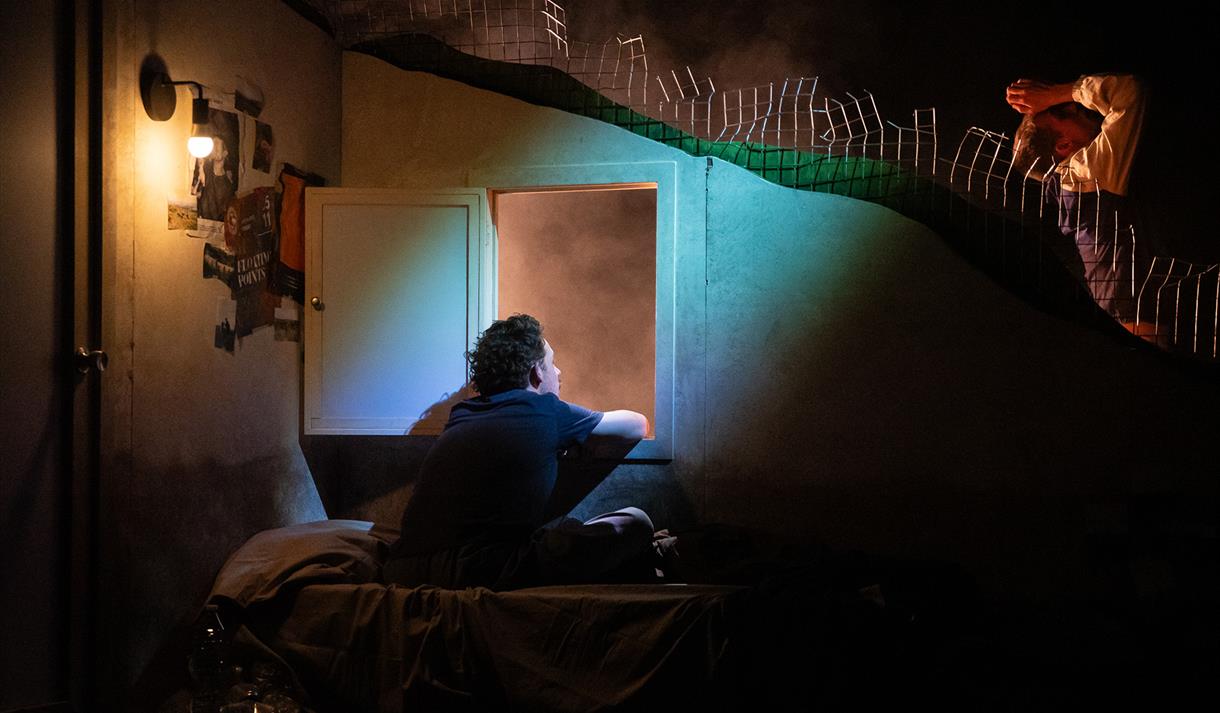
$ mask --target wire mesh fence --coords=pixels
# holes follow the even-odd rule
[[[565,8],[552,0],[306,0],[328,19],[343,47],[372,54],[406,69],[430,72],[539,104],[608,122],[693,155],[721,158],[784,187],[845,195],[886,205],[937,230],[953,247],[1011,289],[1045,309],[1108,328],[1118,325],[1163,348],[1216,361],[1220,286],[1218,265],[1201,265],[1154,254],[1136,239],[1136,228],[1101,195],[1073,194],[1058,187],[1052,166],[1034,164],[1022,170],[1015,166],[1011,136],[977,127],[968,129],[950,156],[940,157],[935,108],[914,110],[909,126],[882,119],[875,95],[866,91],[835,97],[820,96],[817,76],[800,76],[757,86],[723,90],[709,77],[698,77],[690,67],[661,71],[649,66],[644,37],[619,35],[600,43],[569,38]]]
[[[954,189],[974,197],[993,212],[1012,214],[1021,224],[1039,226],[1044,234],[1065,238],[1069,249],[1060,248],[1056,259],[1074,268],[1093,300],[1129,331],[1162,348],[1215,361],[1220,358],[1217,343],[1217,326],[1220,322],[1220,263],[1201,264],[1161,254],[1154,242],[1138,240],[1138,219],[1129,213],[1122,199],[1092,185],[1090,190],[1071,190],[1060,185],[1052,166],[1033,163],[1022,172],[1014,165],[1012,141],[1007,135],[973,127],[966,132],[949,164],[949,183]]]

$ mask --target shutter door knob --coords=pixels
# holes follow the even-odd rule
[[[95,370],[100,373],[105,371],[108,365],[108,356],[104,350],[88,350],[83,346],[79,346],[74,355],[74,360],[77,371],[82,374],[86,374],[91,370]]]

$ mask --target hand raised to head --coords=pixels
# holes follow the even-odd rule
[[[1050,84],[1042,81],[1021,78],[1009,85],[1006,90],[1006,101],[1015,110],[1023,114],[1035,114],[1055,105],[1072,101],[1072,84]]]

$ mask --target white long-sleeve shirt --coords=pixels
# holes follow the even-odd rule
[[[1075,152],[1057,167],[1063,189],[1075,192],[1101,190],[1123,196],[1127,194],[1131,167],[1136,151],[1145,113],[1145,96],[1139,81],[1132,75],[1094,75],[1081,77],[1074,83],[1072,95],[1075,101],[1103,115],[1100,132],[1091,143]]]

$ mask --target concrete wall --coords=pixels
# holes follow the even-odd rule
[[[465,186],[471,174],[491,167],[656,161],[676,161],[680,185],[676,269],[676,458],[667,465],[621,465],[575,508],[578,516],[633,502],[650,510],[661,527],[723,521],[880,553],[954,561],[966,565],[989,592],[1013,596],[1096,595],[1134,576],[1099,565],[1094,556],[1103,541],[1128,535],[1150,497],[1187,511],[1192,498],[1215,499],[1214,460],[1205,454],[1208,435],[1217,431],[1217,379],[1078,325],[1039,313],[969,266],[927,229],[884,208],[843,198],[781,189],[724,162],[697,159],[601,123],[530,105],[425,74],[404,72],[366,56],[344,54],[343,185],[358,187]],[[328,491],[334,513],[396,523],[428,444],[425,439],[340,439],[313,471]],[[1134,586],[1162,587],[1160,575]]]
[[[103,503],[106,549],[103,560],[110,626],[102,645],[112,651],[117,670],[107,675],[120,688],[142,676],[152,685],[167,672],[180,676],[185,660],[168,648],[175,628],[191,621],[225,558],[250,535],[262,529],[326,517],[299,443],[300,344],[274,341],[270,326],[255,331],[230,354],[212,346],[218,299],[227,295],[228,287],[201,277],[203,242],[167,229],[166,196],[189,194],[191,168],[184,142],[190,131],[190,95],[180,87],[176,113],[168,122],[152,122],[141,108],[137,80],[141,63],[150,52],[161,56],[173,79],[200,81],[210,97],[245,82],[261,89],[266,102],[260,118],[275,130],[275,163],[269,175],[246,168],[239,190],[272,184],[283,161],[317,173],[335,182],[339,180],[340,106],[340,52],[329,36],[274,0],[206,2],[137,0],[115,4],[107,31],[114,65],[105,89],[112,100],[105,171],[112,211],[107,223],[113,279],[109,296],[115,365],[108,398],[120,433],[111,433],[115,459],[104,480]]]

